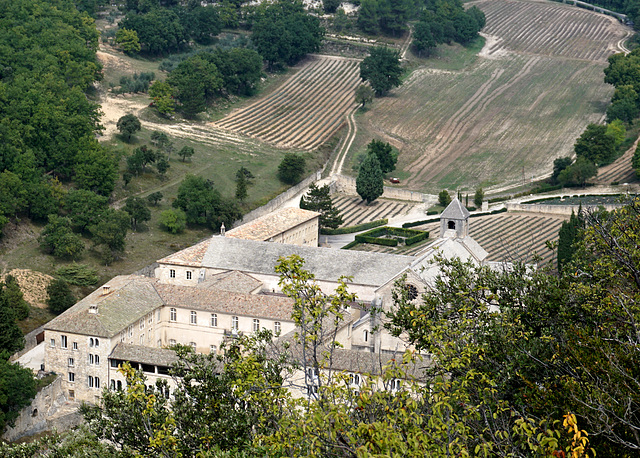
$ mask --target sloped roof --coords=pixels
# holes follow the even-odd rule
[[[315,218],[319,217],[320,213],[293,207],[287,207],[270,213],[230,230],[226,232],[226,237],[238,238],[250,240],[263,241],[269,241],[270,238]]]
[[[66,311],[46,324],[44,329],[78,334],[110,338],[120,332],[127,326],[161,306],[162,300],[153,285],[155,280],[140,276],[118,276],[109,281],[110,293],[103,295],[103,289],[99,288]],[[90,306],[97,306],[97,313],[89,313]]]
[[[441,213],[440,218],[443,219],[449,219],[460,220],[468,218],[471,214],[469,212],[456,197],[451,202],[443,212]]]
[[[179,359],[174,350],[129,344],[120,342],[114,348],[109,356],[110,359],[114,359],[145,364],[169,367]]]
[[[201,283],[198,283],[196,287],[202,289],[216,289],[224,291],[240,293],[251,293],[253,292],[262,286],[262,282],[242,272],[236,271],[232,271],[230,272],[225,272],[211,276],[205,281]]]
[[[208,248],[211,238],[208,238],[194,245],[167,256],[157,261],[159,263],[164,263],[177,265],[194,266],[199,267]]]
[[[277,295],[255,294],[245,294],[213,289],[206,289],[158,283],[155,286],[164,303],[169,306],[176,306],[214,312],[286,321],[291,321],[293,301],[287,297]]]
[[[304,268],[315,274],[317,280],[335,282],[341,275],[352,276],[355,284],[380,286],[385,283],[414,260],[411,256],[343,250],[331,248],[310,247],[230,238],[217,236],[212,238],[202,262],[204,267],[228,270],[237,270],[250,273],[275,275],[274,269],[279,258],[295,254],[305,259]]]

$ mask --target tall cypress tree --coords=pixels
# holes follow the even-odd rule
[[[580,206],[577,216],[573,211],[569,220],[570,221],[563,222],[559,232],[557,259],[557,267],[559,272],[571,261],[576,249],[575,245],[578,240],[579,242],[579,232],[584,226],[584,220],[582,216],[582,210]]]
[[[367,201],[367,205],[383,194],[383,176],[379,160],[375,154],[367,154],[360,167],[356,182],[356,190],[362,199]]]

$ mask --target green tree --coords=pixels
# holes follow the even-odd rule
[[[195,153],[195,151],[192,147],[188,146],[184,146],[178,153],[178,154],[182,159],[183,162],[185,162],[187,158],[191,158]]]
[[[607,127],[604,125],[589,124],[584,132],[577,140],[574,146],[575,151],[577,156],[586,159],[591,162],[600,166],[610,163],[614,159],[616,152],[615,143],[615,139],[607,134]]]
[[[374,139],[367,146],[367,154],[374,154],[378,159],[383,174],[395,170],[397,161],[398,154],[389,143]]]
[[[218,229],[223,221],[227,227],[231,227],[234,221],[240,218],[241,214],[234,202],[225,201],[217,190],[213,188],[213,184],[199,176],[187,175],[182,182],[178,190],[177,198],[172,204],[174,208],[179,208],[185,212],[187,224],[208,225],[214,230]]]
[[[119,28],[116,33],[115,40],[116,42],[125,53],[130,55],[138,53],[141,49],[141,48],[136,30],[129,30],[125,28]]]
[[[584,220],[582,216],[582,211],[580,210],[577,215],[573,211],[569,220],[563,222],[559,231],[559,235],[557,251],[557,267],[559,272],[562,272],[564,267],[572,260],[573,256],[577,249],[576,245],[579,240],[579,233],[584,227]]]
[[[75,175],[74,180],[79,188],[89,190],[105,196],[110,196],[115,186],[118,174],[118,161],[115,155],[105,149],[96,140],[91,140],[86,147],[79,151],[77,155],[76,164],[74,168]]]
[[[298,183],[302,178],[305,171],[305,158],[294,153],[285,153],[281,162],[278,167],[278,171],[277,173],[279,180],[287,184],[293,185]]]
[[[163,195],[162,193],[158,191],[159,192],[154,192],[148,195],[147,197],[147,201],[152,205],[157,206],[159,202],[163,199]]]
[[[332,14],[336,12],[337,8],[340,6],[341,2],[340,0],[323,0],[322,5],[323,3],[323,8],[324,12],[328,14]]]
[[[360,104],[363,109],[366,104],[372,102],[374,97],[374,93],[373,89],[369,86],[364,84],[360,84],[356,90],[355,94],[356,102]]]
[[[358,28],[365,33],[372,35],[376,35],[379,31],[378,5],[376,0],[362,0],[358,11],[357,24]]]
[[[47,287],[47,304],[50,311],[56,315],[60,314],[72,306],[76,303],[76,299],[71,290],[68,283],[62,279],[53,279]]]
[[[18,363],[11,363],[4,357],[0,357],[0,432],[4,432],[7,426],[13,426],[21,411],[24,407],[29,405],[36,394],[36,381],[30,369],[21,367]],[[16,456],[11,454],[5,456]],[[4,347],[0,343],[0,348]]]
[[[446,207],[451,203],[452,199],[447,190],[443,190],[439,193],[438,198],[438,202],[440,206],[445,207]]]
[[[170,209],[163,211],[160,215],[160,224],[162,228],[173,234],[181,233],[185,230],[187,221],[185,213],[179,209]]]
[[[360,65],[360,76],[363,81],[368,81],[375,92],[377,96],[382,96],[395,87],[399,86],[402,83],[400,78],[403,72],[400,62],[399,52],[386,47],[377,46],[370,51],[370,55],[363,60]]]
[[[414,31],[412,44],[420,57],[425,53],[428,57],[431,51],[436,47],[437,43],[431,31],[431,27],[429,23],[424,21],[419,21],[414,27]]]
[[[572,164],[573,160],[569,157],[562,158],[558,158],[554,160],[553,167],[553,171],[551,179],[552,183],[555,184],[558,182],[558,177],[560,173]]]
[[[100,253],[103,261],[108,265],[123,254],[125,248],[127,231],[130,224],[130,219],[129,214],[123,211],[115,210],[109,208],[95,224],[91,225],[88,229],[95,247],[100,249]]]
[[[368,154],[361,164],[356,181],[356,190],[360,197],[369,204],[382,195],[384,191],[383,182],[383,176],[377,156],[372,154]]]
[[[70,219],[53,214],[48,217],[48,223],[43,230],[38,238],[41,249],[45,252],[53,255],[58,258],[65,259],[79,259],[83,253],[85,248],[81,238],[72,232]]]
[[[624,141],[625,140],[626,130],[623,122],[619,119],[615,119],[610,122],[607,126],[606,134],[614,139],[616,149]]]
[[[129,214],[130,218],[131,228],[134,232],[137,228],[138,223],[149,221],[151,218],[151,213],[147,206],[145,201],[141,198],[133,196],[131,196],[126,199],[125,205],[122,210]]]
[[[632,158],[632,167],[636,170],[636,174],[640,177],[640,144],[636,149]]]
[[[120,22],[118,26],[122,29],[134,30],[137,34],[142,51],[154,55],[160,55],[181,50],[184,46],[189,38],[188,33],[175,10],[164,8],[151,8],[141,14],[129,12]]]
[[[30,312],[28,303],[24,299],[24,297],[20,287],[15,278],[11,275],[6,275],[4,282],[0,284],[0,288],[3,288],[2,294],[4,295],[8,305],[13,312],[14,318],[19,321],[26,319],[29,315]]]
[[[239,201],[243,201],[248,197],[247,188],[247,183],[246,178],[244,174],[240,174],[236,180],[236,187],[235,196]]]
[[[156,168],[161,178],[164,178],[170,166],[168,159],[163,155],[161,155],[157,158],[156,163]]]
[[[252,181],[255,177],[250,170],[243,166],[241,166],[237,171],[235,175],[236,182],[238,180],[239,180],[241,175],[243,175],[247,183],[248,184],[252,184]]]
[[[476,208],[481,209],[484,198],[484,192],[482,188],[478,188],[475,192],[474,197],[474,204]]]
[[[563,186],[585,186],[588,179],[596,175],[597,173],[597,167],[591,162],[583,157],[578,157],[575,163],[563,170],[558,176],[558,182]]]
[[[620,120],[626,123],[631,123],[636,118],[640,112],[636,100],[628,98],[617,100],[607,107],[606,114],[606,118],[609,123],[615,120]]]
[[[0,356],[5,355],[1,360],[6,358],[6,354],[10,355],[22,349],[25,343],[24,337],[22,332],[16,323],[16,317],[10,299],[5,293],[4,284],[0,288]]]
[[[135,115],[131,114],[127,114],[119,119],[117,123],[117,127],[120,132],[123,136],[126,141],[130,141],[132,135],[136,132],[141,130],[141,124],[139,120]]]
[[[174,89],[170,84],[165,81],[155,80],[149,88],[149,96],[153,99],[153,103],[158,112],[165,116],[171,116],[175,111]]]
[[[95,224],[102,219],[103,214],[107,211],[108,205],[108,200],[105,196],[101,196],[86,190],[70,190],[66,196],[65,201],[65,209],[71,221],[72,227],[75,231],[88,232],[88,227]]]
[[[303,195],[300,200],[300,208],[308,210],[315,211],[320,213],[320,227],[336,229],[343,223],[343,219],[338,208],[334,207],[332,201],[330,194],[330,189],[328,185],[324,185],[320,188],[314,183],[312,183],[307,194]]]
[[[170,74],[167,81],[171,86],[175,88],[176,97],[181,104],[181,108],[186,116],[193,117],[198,113],[204,111],[207,105],[207,101],[212,99],[219,92],[222,87],[222,76],[215,64],[210,62],[197,55],[183,60]]]

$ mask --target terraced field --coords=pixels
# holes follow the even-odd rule
[[[365,205],[360,198],[340,194],[333,197],[333,203],[340,211],[343,218],[343,226],[350,226],[385,218],[390,218],[401,215],[407,214],[416,205],[404,202],[378,199],[369,205]]]
[[[617,44],[627,33],[627,29],[612,18],[566,5],[547,2],[485,0],[473,3],[485,12],[487,19],[485,47],[473,64],[460,71],[431,68],[429,59],[388,97],[377,100],[370,110],[358,117],[359,134],[351,154],[362,150],[373,136],[390,142],[400,150],[398,175],[409,188],[429,192],[447,189],[484,187],[512,183],[550,173],[554,158],[571,154],[574,142],[588,123],[601,121],[613,88],[602,81],[607,56],[614,52]]]
[[[354,104],[355,98],[354,92],[360,81],[359,74],[359,60],[326,56],[313,56],[308,58],[296,74],[277,91],[245,108],[236,111],[219,121],[213,123],[213,127],[244,134],[284,148],[314,149],[328,139],[344,122],[345,115]]]
[[[612,183],[632,183],[638,181],[638,177],[632,166],[632,160],[636,146],[634,143],[633,147],[626,151],[624,155],[619,158],[613,163],[598,170],[598,174],[596,178],[597,183],[605,185],[608,185]]]

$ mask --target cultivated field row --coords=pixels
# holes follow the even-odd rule
[[[278,90],[268,96],[245,108],[234,112],[212,125],[217,128],[237,132],[286,148],[313,149],[323,143],[343,124],[345,115],[355,102],[354,92],[360,82],[359,73],[359,64],[357,60],[323,56],[312,56],[297,74],[291,78]]]
[[[390,218],[409,213],[415,204],[411,204],[395,201],[388,201],[379,199],[367,206],[359,197],[340,195],[333,197],[333,204],[339,209],[343,219],[343,226],[349,226],[377,220],[385,218]]]
[[[597,183],[605,185],[609,185],[615,182],[620,184],[625,183],[630,183],[638,181],[638,177],[632,166],[632,160],[635,150],[635,146],[626,151],[624,155],[619,158],[613,163],[607,166],[598,169],[598,174],[596,178]]]
[[[566,219],[561,216],[555,216],[532,214],[518,214],[502,213],[469,219],[470,235],[489,253],[488,260],[493,261],[511,261],[533,262],[535,256],[539,256],[541,265],[555,262],[555,253],[546,247],[546,241],[558,241],[558,235],[561,224]],[[439,231],[439,222],[414,227],[419,230],[429,230],[432,236],[437,236]]]
[[[605,62],[607,58],[612,52],[616,52],[615,45],[620,38],[620,26],[614,18],[589,12],[579,8],[547,2],[539,3],[517,1],[503,2],[490,0],[476,4],[487,16],[487,24],[482,32],[501,38],[486,53],[490,55],[504,49],[518,52]]]

